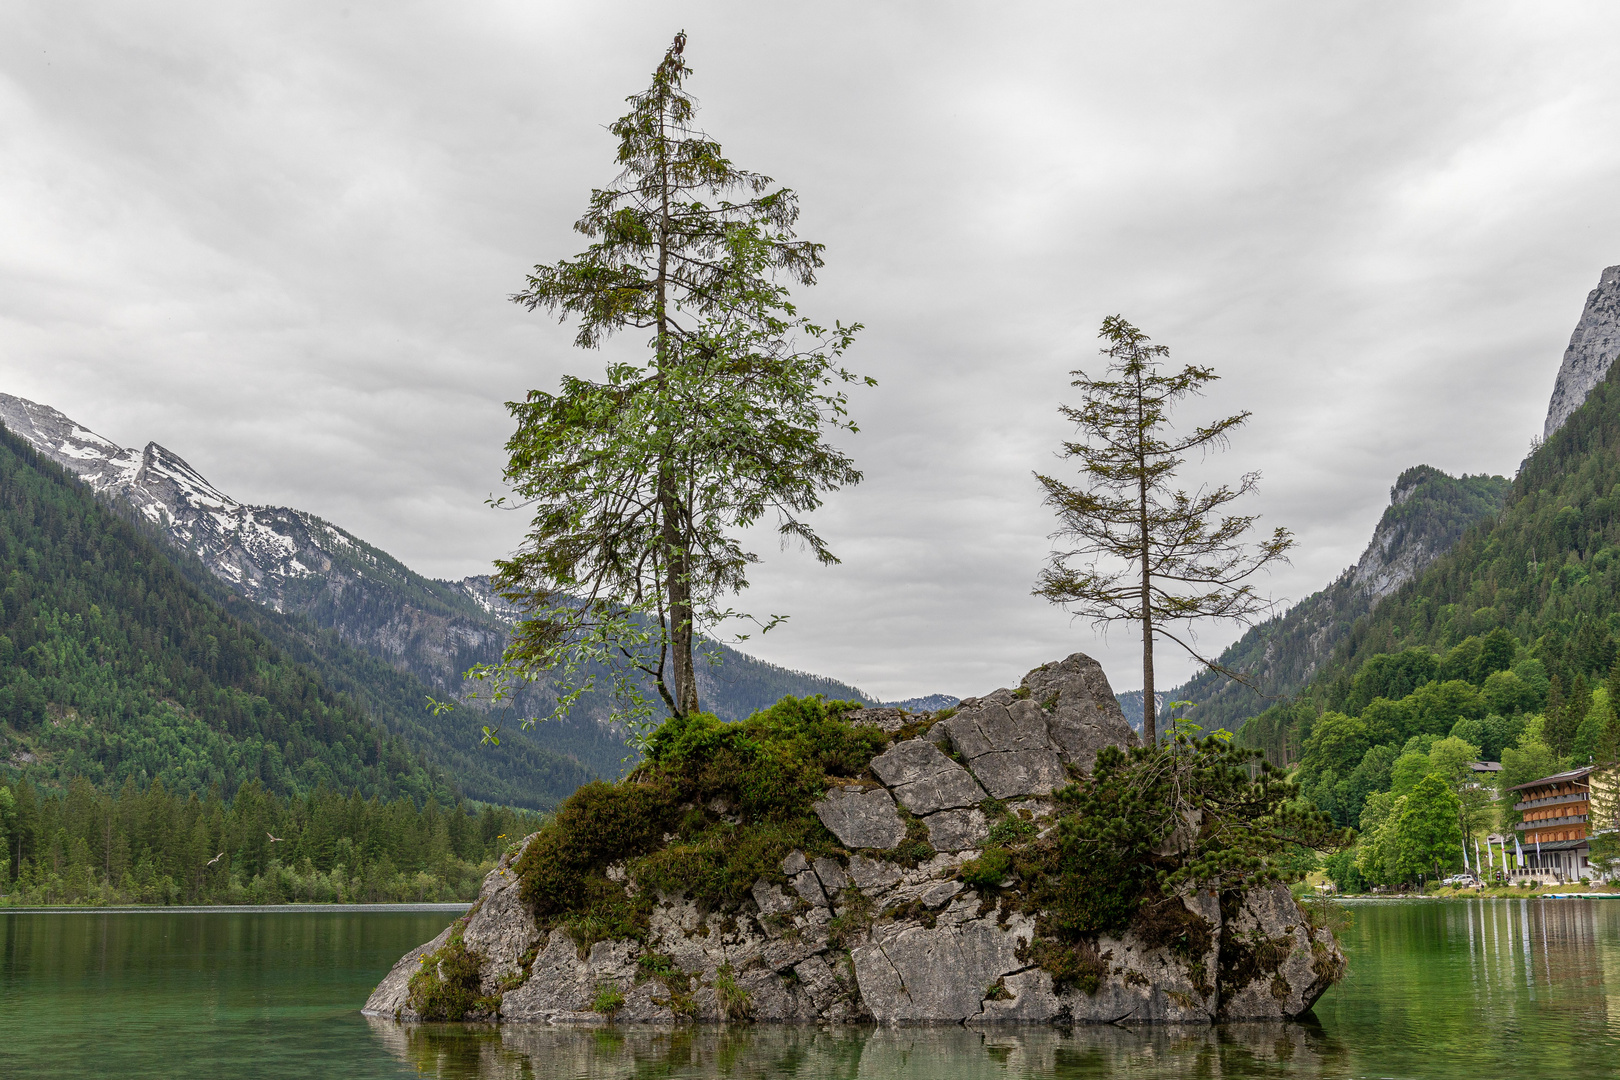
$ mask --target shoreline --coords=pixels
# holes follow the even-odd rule
[[[1341,903],[1423,901],[1562,899],[1620,899],[1620,892],[1554,891],[1502,889],[1498,890],[1475,890],[1430,894],[1377,895],[1371,894],[1354,894],[1331,896],[1327,898]]]
[[[107,906],[69,905],[0,907],[0,915],[13,913],[32,914],[55,913],[110,914],[186,913],[310,913],[465,912],[471,905],[471,901],[425,902],[333,904],[229,905],[135,905]]]

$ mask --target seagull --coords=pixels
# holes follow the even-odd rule
[[[271,843],[282,842],[285,838],[277,838],[267,831],[267,835]]]
[[[223,856],[225,852],[221,852],[212,859],[205,865],[211,866],[218,862]]]

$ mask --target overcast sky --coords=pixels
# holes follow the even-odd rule
[[[125,446],[160,441],[237,499],[312,510],[436,577],[476,574],[519,542],[526,521],[488,509],[511,425],[501,404],[566,373],[596,374],[607,356],[571,349],[571,331],[507,302],[532,264],[575,254],[585,242],[570,230],[592,189],[613,179],[611,123],[683,27],[703,124],[738,162],[799,191],[802,235],[828,245],[822,283],[798,297],[810,315],[867,324],[848,361],[881,385],[854,395],[861,434],[846,440],[867,481],[830,497],[815,522],[844,562],[831,570],[765,536],[746,608],[792,619],[746,648],[774,662],[847,680],[880,697],[982,693],[1077,649],[1099,656],[1118,690],[1140,685],[1140,644],[1120,630],[1106,638],[1029,595],[1053,526],[1030,472],[1053,469],[1070,369],[1095,363],[1097,324],[1117,311],[1170,347],[1172,361],[1213,365],[1224,378],[1188,420],[1249,408],[1254,417],[1209,475],[1264,474],[1250,510],[1299,534],[1294,562],[1263,583],[1277,598],[1301,599],[1356,560],[1404,467],[1512,474],[1541,426],[1556,369],[1587,292],[1620,256],[1620,9],[1611,4],[1371,3],[939,4],[119,3],[22,0],[0,6],[0,390],[49,404]],[[1191,662],[1161,654],[1161,686],[1191,674]],[[1201,640],[1216,649],[1239,631],[1209,627]]]

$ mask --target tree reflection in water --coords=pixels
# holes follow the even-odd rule
[[[958,1026],[897,1028],[793,1026],[789,1025],[584,1028],[513,1024],[503,1026],[407,1025],[371,1018],[371,1029],[389,1051],[421,1075],[442,1080],[542,1078],[546,1080],[642,1080],[646,1078],[792,1078],[806,1080],[1005,1080],[1010,1077],[1201,1076],[1216,1078],[1323,1074],[1347,1065],[1345,1050],[1313,1023],[1130,1027],[1091,1025],[1069,1029],[1038,1027],[971,1029]]]

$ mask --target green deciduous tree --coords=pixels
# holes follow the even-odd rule
[[[1397,867],[1404,879],[1410,880],[1421,874],[1439,874],[1457,864],[1462,856],[1462,835],[1458,797],[1444,777],[1431,774],[1419,782],[1406,797],[1406,802],[1396,822],[1395,836]]]
[[[1203,486],[1191,494],[1173,485],[1188,453],[1219,449],[1250,414],[1242,411],[1179,435],[1170,432],[1172,407],[1217,378],[1211,368],[1192,366],[1167,374],[1158,366],[1169,350],[1117,315],[1105,318],[1099,336],[1107,340],[1105,377],[1093,379],[1082,370],[1072,372],[1083,403],[1059,409],[1079,429],[1080,439],[1063,443],[1062,457],[1077,460],[1083,480],[1078,486],[1037,472],[1047,503],[1062,522],[1052,537],[1075,545],[1053,552],[1034,593],[1102,625],[1123,622],[1140,626],[1143,650],[1144,738],[1156,741],[1154,645],[1157,636],[1175,642],[1208,668],[1219,669],[1193,649],[1191,633],[1171,629],[1203,618],[1247,622],[1272,607],[1247,580],[1259,569],[1283,557],[1294,541],[1283,527],[1252,549],[1241,542],[1257,517],[1225,514],[1225,507],[1257,487],[1258,473],[1245,474],[1236,485]]]
[[[473,673],[493,681],[495,698],[514,682],[561,670],[562,709],[590,684],[593,672],[612,671],[622,715],[647,718],[653,711],[638,689],[650,683],[671,716],[699,710],[693,646],[703,632],[732,615],[722,600],[747,587],[746,569],[758,559],[737,540],[737,531],[770,519],[783,543],[802,542],[824,564],[838,561],[804,519],[826,492],[862,479],[849,457],[824,439],[830,429],[854,431],[841,385],[861,380],[838,363],[860,326],[811,323],[791,303],[786,283],[810,286],[822,264],[822,246],[796,238],[797,196],[768,177],[736,167],[696,124],[681,34],[675,38],[646,91],[629,98],[630,110],[609,128],[619,140],[617,181],[593,194],[575,229],[593,242],[577,257],[535,267],[515,302],[577,321],[576,346],[593,349],[621,330],[647,332],[647,361],[611,363],[602,381],[566,376],[558,393],[537,390],[509,407],[518,421],[505,478],[534,515],[524,547],[498,565],[497,588],[527,613],[501,665]]]

